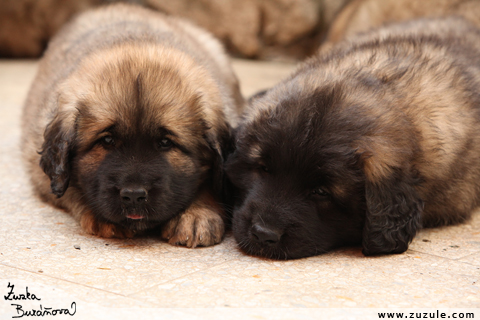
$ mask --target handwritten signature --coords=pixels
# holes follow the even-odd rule
[[[15,285],[9,282],[7,286],[9,292],[4,296],[4,300],[9,301],[15,301],[18,303],[12,303],[11,306],[15,307],[16,315],[11,318],[34,317],[52,316],[61,315],[68,315],[72,316],[76,314],[76,302],[72,302],[69,308],[59,308],[45,307],[40,305],[38,309],[32,308],[34,309],[24,310],[23,306],[16,301],[41,301],[41,299],[33,293],[29,292],[28,287],[25,288],[25,293],[15,293],[14,290]]]

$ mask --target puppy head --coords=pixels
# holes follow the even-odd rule
[[[69,185],[82,193],[86,205],[98,218],[138,230],[148,228],[167,220],[188,207],[200,187],[210,182],[212,188],[221,188],[214,185],[214,164],[222,162],[221,146],[229,137],[229,128],[220,109],[220,95],[207,73],[182,53],[145,46],[141,48],[124,46],[113,50],[99,53],[87,59],[62,85],[59,92],[57,114],[46,129],[40,165],[51,179],[52,192],[60,198]]]
[[[414,234],[418,221],[417,215],[421,205],[414,189],[407,169],[403,167],[404,156],[390,160],[383,157],[391,145],[385,143],[385,137],[374,135],[376,115],[366,115],[360,106],[352,108],[353,104],[341,87],[323,89],[309,95],[299,92],[289,96],[283,91],[283,99],[276,99],[278,92],[273,92],[253,103],[264,104],[276,104],[271,108],[261,108],[254,117],[246,121],[236,134],[236,151],[227,162],[227,175],[240,191],[234,214],[234,235],[241,248],[248,253],[278,259],[297,258],[319,254],[339,246],[363,243],[366,254],[404,251]]]

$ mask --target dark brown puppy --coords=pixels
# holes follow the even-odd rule
[[[242,249],[250,254],[279,259],[297,258],[319,254],[339,246],[361,244],[365,255],[404,252],[419,228],[458,223],[467,219],[479,202],[480,184],[480,31],[464,20],[451,18],[444,20],[424,20],[393,26],[369,33],[353,42],[343,43],[326,56],[319,55],[307,61],[291,77],[252,100],[236,135],[236,152],[227,160],[227,174],[240,191],[234,213],[233,229],[235,237]]]
[[[235,125],[238,112],[242,102],[236,78],[219,43],[204,31],[182,20],[175,19],[132,5],[114,5],[82,14],[71,23],[53,40],[40,64],[38,73],[26,101],[23,118],[23,151],[35,189],[43,199],[70,212],[79,219],[84,230],[102,237],[125,237],[168,221],[163,230],[163,235],[172,243],[194,247],[198,245],[208,246],[220,241],[224,231],[223,210],[216,202],[215,191],[221,188],[222,157],[230,138],[230,125]]]

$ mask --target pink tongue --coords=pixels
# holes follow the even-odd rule
[[[135,220],[143,219],[144,217],[142,215],[130,214],[132,215],[128,215],[127,218]]]

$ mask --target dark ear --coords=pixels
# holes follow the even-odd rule
[[[73,146],[75,139],[75,131],[72,124],[68,124],[67,121],[63,121],[62,117],[57,115],[49,124],[46,128],[44,135],[44,142],[42,146],[40,163],[40,166],[50,179],[52,193],[58,197],[62,197],[68,187],[70,178],[70,159],[72,155]]]
[[[214,155],[212,163],[212,185],[214,194],[218,196],[220,200],[223,199],[225,195],[224,193],[225,188],[226,178],[224,172],[224,163],[230,153],[233,152],[233,136],[231,127],[228,124],[226,127],[221,129],[216,135],[211,132],[207,133],[207,141],[210,147],[213,151]]]
[[[423,207],[423,202],[420,198],[415,188],[416,179],[399,169],[397,170],[392,170],[389,178],[383,178],[378,182],[370,181],[367,176],[366,189],[366,218],[363,233],[363,254],[370,255],[394,253],[401,253],[407,250],[409,244],[421,226],[420,220]]]
[[[262,97],[267,93],[268,89],[264,89],[266,90],[259,91],[254,94],[250,97],[248,99],[247,103],[249,104],[253,102],[255,100]]]

